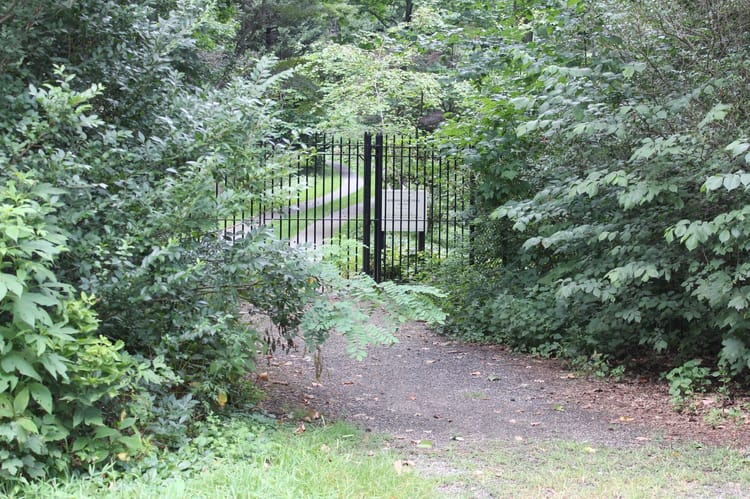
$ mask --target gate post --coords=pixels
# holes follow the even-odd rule
[[[381,282],[382,278],[382,264],[383,252],[385,245],[385,236],[383,230],[383,156],[383,135],[379,131],[376,136],[375,147],[375,204],[374,208],[375,212],[374,223],[375,238],[374,245],[374,278],[376,282]]]
[[[372,216],[371,212],[372,196],[372,188],[371,184],[372,170],[372,137],[370,132],[366,132],[364,136],[364,184],[363,188],[364,192],[363,197],[363,253],[362,272],[368,275],[372,275],[370,260],[371,252],[370,248],[371,244],[371,228]]]

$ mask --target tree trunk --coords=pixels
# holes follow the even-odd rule
[[[413,0],[406,0],[405,7],[404,22],[408,23],[412,21],[413,8],[414,6]]]

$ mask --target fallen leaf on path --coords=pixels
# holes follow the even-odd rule
[[[298,427],[295,429],[293,433],[297,435],[299,435],[305,432],[306,430],[306,428],[304,424],[302,423],[300,423]]]
[[[426,360],[425,363],[426,364],[430,365],[435,363],[439,360]]]
[[[487,377],[488,382],[489,381],[496,381],[500,380],[500,377],[498,375],[492,374]]]
[[[314,410],[310,410],[304,420],[309,423],[315,420],[320,420],[321,416],[319,412]]]
[[[432,441],[428,440],[422,440],[417,443],[417,448],[427,449],[433,447],[433,445]]]
[[[476,371],[469,374],[472,375],[470,376],[477,377],[481,375],[481,372],[480,371]]]
[[[539,426],[542,424],[539,422],[532,422],[531,421],[530,426],[534,427]]]
[[[618,420],[610,421],[610,423],[628,423],[634,421],[634,418],[625,416],[621,416],[617,419]]]
[[[341,383],[344,385],[352,385],[355,383],[351,381],[345,381]]]
[[[585,447],[584,450],[586,452],[592,454],[597,452],[597,449],[596,449],[592,447]]]
[[[415,466],[415,464],[413,461],[399,460],[394,463],[394,467],[398,476],[405,472],[410,471],[409,468]]]
[[[266,372],[261,372],[263,373],[258,373],[257,378],[258,376],[258,380],[263,381],[268,381],[269,379],[269,374]]]

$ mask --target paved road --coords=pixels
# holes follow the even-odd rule
[[[364,180],[352,172],[347,166],[337,163],[329,163],[333,171],[338,172],[341,178],[340,185],[338,189],[313,199],[279,210],[264,213],[254,218],[243,220],[236,224],[221,230],[224,236],[234,240],[242,237],[246,234],[262,225],[268,224],[275,220],[282,218],[295,218],[294,210],[299,210],[300,214],[317,207],[342,199],[355,193],[364,186]],[[355,218],[361,214],[364,204],[360,203],[356,205],[351,205],[312,222],[301,232],[289,241],[292,246],[308,243],[314,246],[320,245],[327,239],[331,238],[343,223]]]

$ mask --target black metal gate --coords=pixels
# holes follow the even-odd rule
[[[339,245],[342,258],[350,271],[363,271],[379,282],[383,280],[410,280],[424,272],[469,238],[470,177],[454,158],[444,157],[418,137],[366,133],[361,141],[322,135],[314,137],[306,150],[295,154],[288,174],[264,185],[269,201],[252,202],[233,218],[222,221],[224,237],[235,239],[260,226],[270,226],[280,238],[288,240],[292,245],[308,244],[314,246],[331,243]],[[284,202],[277,201],[281,193],[286,193]],[[358,241],[362,245],[349,245],[346,241]]]

